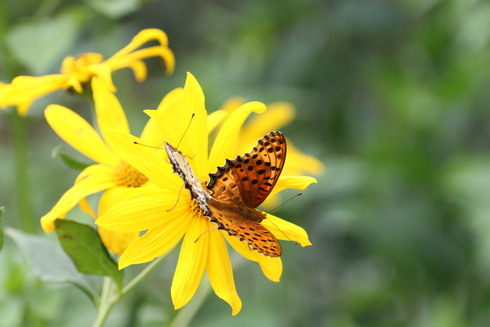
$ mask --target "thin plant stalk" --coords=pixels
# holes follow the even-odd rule
[[[19,223],[20,227],[23,231],[31,233],[35,231],[35,226],[32,204],[31,190],[29,180],[29,172],[28,149],[26,136],[27,132],[26,124],[27,124],[25,117],[21,117],[16,110],[13,110],[10,115],[10,127],[11,141],[13,146],[14,158],[14,168],[16,191],[18,212],[19,216]]]
[[[130,281],[119,291],[112,280],[107,277],[104,281],[102,292],[99,303],[98,308],[96,319],[92,327],[103,327],[106,320],[113,307],[128,293],[140,282],[162,261],[173,251],[169,251],[164,255],[152,261],[149,265]]]

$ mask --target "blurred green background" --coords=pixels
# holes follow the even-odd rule
[[[231,318],[229,306],[214,295],[208,296],[190,326],[324,326],[343,327],[366,326],[490,326],[490,195],[490,83],[490,2],[480,0],[316,1],[312,0],[184,1],[93,0],[77,1],[27,1],[1,0],[0,5],[0,81],[7,82],[17,74],[37,75],[57,72],[63,56],[92,51],[111,56],[143,28],[158,27],[167,33],[178,64],[173,76],[165,76],[157,60],[149,60],[150,74],[147,82],[136,83],[129,70],[115,72],[118,95],[130,119],[134,134],[138,134],[146,119],[142,109],[155,108],[166,91],[183,85],[187,70],[195,75],[205,92],[207,109],[211,112],[233,95],[264,102],[289,101],[297,107],[297,119],[282,131],[305,152],[319,158],[327,167],[326,173],[301,196],[274,213],[306,228],[313,246],[305,248],[284,242],[284,272],[280,284],[267,281],[256,264],[244,262],[235,270],[236,285],[244,305],[240,315]],[[73,286],[42,284],[34,275],[15,245],[8,238],[0,256],[0,326],[88,326],[96,315],[87,298]],[[62,143],[43,119],[43,110],[48,103],[61,103],[90,118],[88,101],[60,92],[37,101],[26,118],[30,188],[33,220],[46,213],[73,181],[78,172],[51,158],[52,147]],[[165,261],[142,286],[116,307],[106,326],[162,326],[176,314],[171,307],[170,286],[176,256]],[[4,111],[0,116],[0,204],[6,207],[4,226],[19,227],[16,201],[12,134],[13,122]]]

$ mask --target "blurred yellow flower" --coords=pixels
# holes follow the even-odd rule
[[[114,141],[112,147],[119,157],[146,175],[152,183],[161,188],[140,188],[133,191],[138,194],[134,199],[119,203],[108,209],[95,223],[104,228],[120,232],[144,231],[142,236],[131,242],[119,260],[119,269],[130,265],[148,262],[168,252],[183,238],[179,257],[171,288],[171,294],[175,309],[179,309],[188,303],[194,295],[206,271],[212,287],[217,295],[231,306],[233,316],[241,310],[242,304],[236,290],[231,263],[224,239],[238,252],[247,259],[258,262],[265,275],[273,281],[279,281],[282,271],[282,262],[280,257],[269,257],[251,249],[247,243],[216,228],[215,224],[205,217],[187,190],[182,189],[183,181],[178,175],[173,173],[173,169],[167,158],[161,156],[162,150],[144,147],[134,143],[145,143],[127,134],[115,131],[110,138]],[[178,147],[179,151],[190,156],[189,162],[197,179],[206,183],[219,166],[224,164],[227,158],[234,158],[240,127],[252,112],[261,113],[266,109],[262,103],[252,102],[243,105],[232,113],[223,124],[208,155],[208,136],[209,126],[216,126],[223,118],[222,111],[208,116],[204,105],[204,95],[198,83],[189,73],[184,89],[175,90],[163,100],[165,109],[147,112],[158,125],[165,141]],[[295,241],[304,246],[311,245],[304,229],[267,213],[266,218],[261,223],[278,239]],[[296,180],[294,187],[304,188],[317,181],[313,178],[304,176]],[[277,191],[291,187],[287,178],[275,184]]]
[[[239,135],[240,141],[236,149],[235,155],[239,155],[253,148],[258,140],[264,135],[273,130],[279,130],[293,121],[295,117],[295,109],[293,105],[287,102],[275,102],[267,106],[267,111],[263,114],[252,117],[242,128]],[[318,175],[324,172],[325,168],[323,164],[316,158],[302,152],[294,146],[290,139],[286,139],[288,148],[287,153],[288,158],[285,164],[282,175],[284,178],[288,177],[292,183],[293,176],[299,176],[303,174],[309,174]],[[219,112],[232,113],[245,103],[245,99],[238,97],[233,97],[224,103]],[[276,190],[266,201],[263,205],[270,208],[278,205],[279,201]]]
[[[85,53],[76,58],[69,56],[64,59],[61,70],[61,74],[55,74],[35,77],[31,76],[19,76],[13,79],[10,84],[4,84],[0,86],[0,109],[9,106],[16,106],[20,115],[25,115],[34,100],[57,90],[72,89],[79,93],[83,92],[83,84],[88,83],[93,77],[97,77],[101,82],[106,84],[111,92],[116,92],[111,75],[113,71],[128,67],[132,69],[137,80],[142,82],[146,77],[148,72],[142,59],[153,57],[160,57],[165,61],[167,73],[171,73],[175,65],[174,55],[168,47],[168,40],[166,34],[158,29],[145,29],[140,32],[132,39],[130,43],[111,57],[104,61],[102,55],[97,53]],[[156,41],[160,44],[137,50],[141,46],[150,41]]]
[[[95,218],[95,215],[84,199],[89,195],[103,191],[99,204],[99,215],[105,212],[114,202],[132,195],[123,191],[129,188],[146,187],[151,187],[146,176],[119,158],[112,150],[111,139],[107,137],[107,131],[114,130],[129,133],[129,129],[126,117],[122,108],[116,97],[109,89],[107,84],[95,77],[91,80],[98,124],[105,143],[92,126],[76,113],[62,106],[56,105],[50,105],[45,111],[46,119],[55,132],[65,141],[81,153],[98,163],[91,165],[83,170],[77,178],[73,186],[64,194],[50,211],[41,218],[41,224],[44,231],[50,233],[55,229],[54,220],[64,218],[65,214],[79,203],[83,210]],[[119,254],[123,252],[131,240],[138,236],[138,232],[120,233],[105,230],[100,227],[99,232],[105,245],[115,253]],[[142,139],[150,144],[159,137],[159,133],[156,129],[154,122],[150,120],[142,135]]]

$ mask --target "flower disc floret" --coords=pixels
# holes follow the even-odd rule
[[[123,161],[118,165],[118,166],[114,167],[113,178],[114,176],[114,181],[115,185],[122,187],[132,188],[144,186],[148,180],[148,178],[140,172],[130,165]]]

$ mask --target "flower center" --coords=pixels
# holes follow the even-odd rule
[[[114,179],[115,183],[119,186],[131,188],[140,187],[144,185],[148,180],[148,178],[126,162],[121,162],[120,165],[114,168]]]
[[[96,53],[85,53],[75,58],[70,56],[65,58],[62,64],[61,73],[65,74],[69,74],[73,76],[77,79],[82,82],[88,82],[93,75],[93,71],[89,70],[89,66],[99,64],[103,59],[103,55]]]
[[[202,210],[199,205],[197,201],[196,200],[192,200],[191,203],[190,208],[191,206],[191,210],[195,216],[198,216],[203,217]]]

